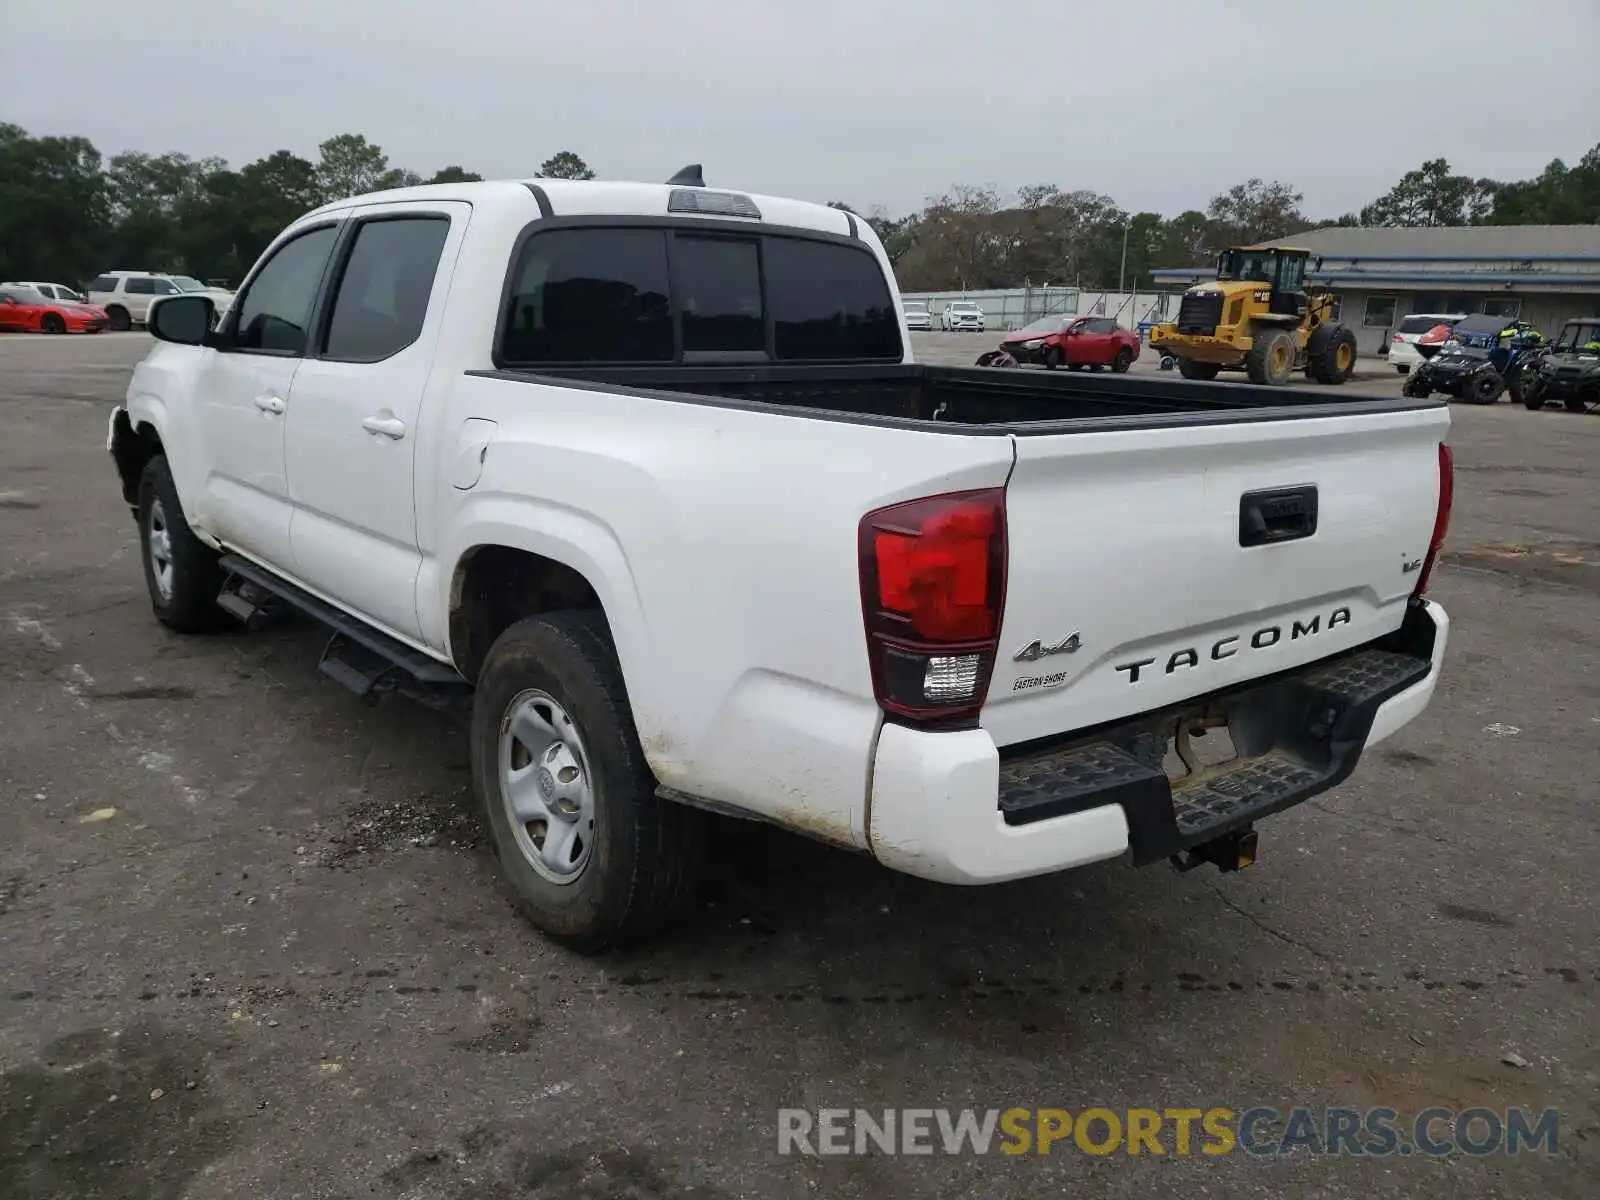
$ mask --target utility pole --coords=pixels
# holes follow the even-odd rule
[[[1131,219],[1125,222],[1121,253],[1121,259],[1119,267],[1119,283],[1118,290],[1120,294],[1124,289],[1125,272],[1128,242],[1129,233],[1131,229]]]

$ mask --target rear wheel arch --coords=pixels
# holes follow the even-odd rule
[[[584,573],[559,559],[512,546],[487,543],[474,546],[459,556],[451,577],[448,611],[449,648],[454,665],[468,681],[476,679],[492,644],[506,628],[525,618],[558,611],[596,610],[610,629],[610,620],[596,587]]]

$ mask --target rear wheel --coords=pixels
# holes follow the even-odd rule
[[[131,319],[127,310],[119,305],[111,305],[106,310],[109,328],[115,331],[128,331],[131,327]]]
[[[589,609],[546,614],[517,622],[500,635],[485,658],[474,699],[471,755],[475,789],[495,841],[503,871],[528,919],[537,927],[580,951],[593,952],[652,933],[689,906],[704,857],[705,814],[659,798],[638,738],[617,658],[603,616]]]
[[[1215,379],[1220,370],[1220,364],[1200,362],[1191,358],[1178,357],[1177,362],[1180,375],[1185,379],[1210,381]]]
[[[1129,370],[1133,357],[1131,352],[1126,346],[1118,350],[1112,363],[1112,370],[1117,373],[1125,373]]]
[[[225,577],[216,553],[194,536],[186,521],[165,456],[157,455],[147,463],[141,477],[138,496],[138,527],[147,588],[155,617],[163,624],[179,633],[200,633],[223,626],[229,620],[215,602]]]
[[[1354,332],[1342,324],[1324,323],[1312,332],[1307,344],[1306,375],[1318,382],[1329,385],[1342,384],[1353,375],[1357,356],[1357,341]],[[1405,374],[1409,368],[1399,367],[1400,373]]]
[[[1498,372],[1491,369],[1478,373],[1462,384],[1459,393],[1460,398],[1468,403],[1487,405],[1497,402],[1505,390],[1505,380]]]
[[[1288,382],[1292,372],[1295,357],[1293,339],[1287,331],[1272,327],[1268,327],[1255,332],[1251,350],[1246,354],[1245,367],[1249,381],[1258,385],[1281,386]]]
[[[65,333],[66,329],[65,320],[57,313],[45,313],[41,319],[40,324],[40,329],[42,333],[54,335]]]

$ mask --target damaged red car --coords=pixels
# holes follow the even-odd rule
[[[1113,318],[1056,314],[1036,321],[1020,330],[1007,334],[999,348],[1021,364],[1034,364],[1053,369],[1064,366],[1072,370],[1109,368],[1117,373],[1125,372],[1138,357],[1142,347],[1138,335],[1122,327]]]

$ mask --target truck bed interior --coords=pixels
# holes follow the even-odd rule
[[[1261,387],[1243,383],[1197,382],[1171,375],[1147,376],[892,364],[888,365],[698,366],[590,368],[481,372],[495,377],[636,392],[642,396],[792,409],[796,414],[899,424],[910,423],[957,432],[1041,434],[1067,428],[1099,429],[1327,416],[1355,412],[1434,407],[1442,401],[1406,400],[1287,387]]]

